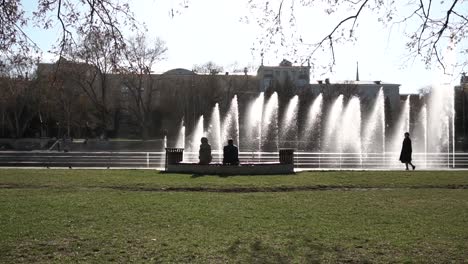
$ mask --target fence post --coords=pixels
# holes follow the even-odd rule
[[[147,152],[146,158],[147,168],[149,168],[149,152]]]
[[[321,168],[321,152],[319,152],[318,157],[318,167]]]

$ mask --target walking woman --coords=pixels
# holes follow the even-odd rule
[[[399,160],[406,165],[406,170],[409,170],[408,165],[409,164],[411,165],[413,170],[415,170],[416,166],[412,164],[412,145],[410,137],[409,138],[410,135],[407,131],[404,135],[405,137],[403,141],[402,148]]]

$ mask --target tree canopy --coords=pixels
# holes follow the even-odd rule
[[[380,23],[385,26],[403,25],[406,29],[406,48],[410,56],[421,59],[427,66],[435,62],[443,68],[447,66],[444,60],[444,50],[453,45],[462,56],[468,56],[467,38],[468,28],[468,2],[461,0],[442,1],[422,0],[389,1],[377,0],[282,0],[275,1],[264,0],[244,0],[252,12],[245,14],[246,21],[254,21],[263,29],[258,38],[259,52],[267,52],[279,46],[287,47],[294,55],[300,50],[305,50],[300,57],[303,63],[307,61],[314,61],[317,57],[330,56],[328,68],[332,69],[335,64],[335,51],[341,43],[356,41],[358,34],[373,34],[373,32],[359,32],[360,28],[359,24],[365,16],[377,16]],[[125,45],[123,28],[140,28],[145,27],[138,22],[130,9],[128,0],[115,1],[111,0],[38,0],[37,8],[31,13],[24,10],[21,0],[2,0],[0,4],[0,50],[3,54],[2,60],[17,62],[28,59],[24,55],[39,51],[34,39],[26,33],[25,28],[32,25],[46,30],[58,24],[61,29],[61,37],[56,41],[55,50],[60,55],[68,45],[74,45],[77,37],[87,35],[93,31],[105,32],[111,38],[114,48],[119,49]],[[320,9],[327,15],[336,17],[336,21],[327,28],[326,34],[319,34],[316,39],[303,39],[304,31],[316,27],[325,28],[329,25],[303,25],[297,20],[298,14],[308,8]],[[176,8],[167,11],[173,16],[181,13],[183,9],[190,8],[189,0],[176,0]],[[463,66],[468,65],[468,60],[463,60]]]
[[[45,30],[51,30],[57,23],[61,30],[61,37],[57,41],[53,50],[61,56],[65,49],[75,46],[78,37],[88,35],[92,32],[102,32],[110,37],[114,49],[119,49],[123,47],[125,42],[122,30],[126,27],[134,29],[140,27],[129,7],[127,1],[99,0],[38,0],[36,9],[31,13],[25,11],[21,0],[4,0],[0,2],[0,51],[2,55],[2,60],[7,62],[3,64],[14,63],[27,63],[31,61],[34,56],[38,56],[40,49],[36,43],[36,40],[26,33],[26,27],[31,26]]]
[[[294,54],[301,48],[307,50],[306,55],[302,58],[303,62],[321,56],[325,51],[330,57],[330,70],[335,64],[335,50],[338,44],[348,41],[356,41],[356,34],[359,30],[359,22],[366,16],[373,14],[377,15],[379,23],[390,28],[395,25],[403,25],[405,28],[407,55],[420,58],[428,66],[434,62],[445,69],[444,52],[448,47],[459,45],[459,52],[465,57],[468,53],[466,42],[468,31],[468,2],[456,0],[448,1],[416,0],[397,1],[369,0],[281,0],[277,1],[261,0],[247,0],[252,13],[246,18],[257,22],[263,29],[263,35],[259,37],[260,48],[262,52],[271,49],[274,45],[288,46]],[[304,30],[310,30],[314,27],[321,27],[325,25],[299,25],[296,17],[302,8],[322,8],[324,13],[330,16],[339,13],[337,20],[327,29],[327,33],[310,42],[306,42],[302,37]],[[464,60],[463,66],[468,65],[468,60]],[[373,34],[373,32],[361,32],[361,34]]]

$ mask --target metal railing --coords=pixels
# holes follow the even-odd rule
[[[66,167],[77,168],[81,167],[96,168],[144,168],[159,169],[164,168],[165,160],[165,152],[68,152],[46,151],[0,151],[0,166],[5,167]],[[296,169],[401,169],[405,166],[398,161],[399,153],[330,153],[308,152],[294,152],[294,164]],[[420,169],[448,169],[453,168],[468,169],[468,153],[457,152],[453,155],[452,153],[413,153],[413,163]],[[240,163],[279,162],[278,152],[239,152]],[[198,152],[184,152],[184,162],[198,162]],[[222,154],[217,151],[213,151],[213,163],[222,163]]]

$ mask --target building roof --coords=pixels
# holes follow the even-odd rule
[[[393,83],[389,83],[376,80],[377,81],[364,81],[346,80],[339,80],[335,81],[328,83],[332,85],[335,84],[339,84],[358,85],[395,85],[399,86],[402,84]],[[325,84],[326,82],[326,80],[317,80],[317,82],[311,84]]]
[[[285,59],[284,59],[280,62],[279,66],[286,67],[292,67],[292,63],[289,61]]]
[[[162,74],[166,75],[197,75],[194,72],[183,68],[175,68],[177,69],[172,69],[167,71]]]

